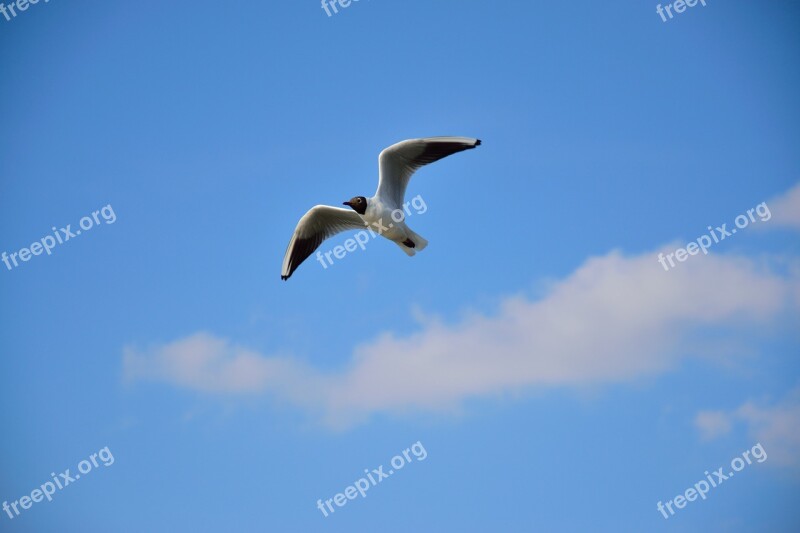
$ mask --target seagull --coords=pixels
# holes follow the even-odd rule
[[[406,189],[412,175],[421,167],[462,151],[472,149],[482,144],[479,139],[463,137],[432,137],[401,141],[383,150],[379,156],[379,179],[377,191],[371,198],[356,196],[342,203],[350,209],[316,204],[298,222],[287,248],[282,267],[281,280],[287,280],[305,259],[309,257],[325,240],[343,231],[368,228],[377,230],[380,235],[396,243],[407,255],[412,256],[426,247],[429,242],[407,227],[403,218],[398,222],[391,216],[403,210]]]

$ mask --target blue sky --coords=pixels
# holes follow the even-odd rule
[[[328,18],[318,2],[52,2],[34,4],[9,22],[0,16],[0,252],[14,253],[109,205],[115,216],[10,270],[0,263],[0,401],[3,407],[0,501],[13,502],[107,446],[115,459],[12,519],[0,510],[0,531],[532,531],[797,531],[800,481],[800,245],[799,7],[792,2],[707,1],[663,23],[651,3],[419,1],[362,0]],[[438,135],[479,136],[484,145],[422,169],[410,182],[409,196],[421,195],[429,209],[407,220],[431,245],[412,259],[378,239],[325,269],[311,258],[285,283],[279,277],[284,250],[298,219],[310,207],[374,193],[379,150],[401,139]],[[768,455],[665,520],[655,505],[672,499],[759,442]],[[316,507],[418,441],[428,454],[326,517]],[[656,260],[764,202],[771,214],[667,272]],[[341,234],[322,246],[326,251],[349,237]]]

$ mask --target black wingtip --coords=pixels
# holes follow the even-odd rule
[[[287,276],[281,275],[281,279],[284,281],[288,280],[289,276]]]
[[[482,143],[483,142],[479,139],[478,138],[474,146],[476,146],[476,147],[481,145]]]

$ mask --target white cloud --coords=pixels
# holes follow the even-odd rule
[[[339,372],[325,374],[288,356],[265,356],[203,333],[142,352],[128,348],[125,354],[125,374],[128,379],[162,381],[189,389],[218,393],[267,393],[320,414],[327,423],[336,426],[348,425],[376,412],[397,412],[411,409],[438,410],[452,408],[468,397],[495,394],[532,387],[578,386],[632,381],[668,370],[696,347],[696,334],[709,329],[725,329],[730,339],[744,339],[778,318],[796,315],[800,290],[795,267],[790,274],[778,274],[749,259],[718,255],[695,256],[666,273],[657,261],[657,252],[627,258],[616,252],[589,260],[538,301],[521,296],[507,298],[494,315],[474,315],[456,324],[431,323],[410,336],[400,338],[389,332],[355,348],[349,363]]]
[[[733,425],[731,416],[727,413],[723,411],[702,411],[696,415],[695,422],[696,426],[701,433],[703,440],[712,440],[718,437],[728,434],[731,430]]]
[[[750,434],[762,443],[771,455],[774,465],[800,466],[800,389],[797,389],[777,405],[762,407],[750,402],[743,405],[736,412],[736,416],[748,424]]]
[[[782,195],[772,200],[767,203],[772,214],[772,218],[770,224],[771,227],[780,226],[796,229],[800,229],[800,182]]]
[[[800,467],[800,387],[796,387],[778,402],[768,406],[761,402],[748,401],[733,411],[705,411],[698,413],[694,422],[705,438],[714,438],[727,434],[736,422],[745,423],[749,436],[755,441],[761,443],[768,455],[770,465]]]
[[[267,357],[204,332],[200,332],[180,340],[156,347],[143,354],[129,347],[124,350],[123,362],[125,379],[129,381],[147,380],[168,382],[180,387],[210,393],[232,393],[239,394],[260,393],[271,390],[291,398],[292,392],[288,387],[299,385],[309,386],[313,381],[312,372],[297,361],[289,358]]]

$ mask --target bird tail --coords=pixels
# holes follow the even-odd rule
[[[406,246],[401,242],[394,241],[408,256],[413,256],[417,253],[416,252],[414,248],[410,248]]]
[[[415,244],[415,250],[420,251],[424,250],[428,246],[428,241],[419,235],[411,231],[411,239]]]
[[[394,241],[407,255],[414,256],[418,251],[422,251],[428,245],[428,241],[419,235],[409,229],[406,228],[406,234],[408,235],[408,239],[413,243],[413,246],[407,246],[405,241]]]

